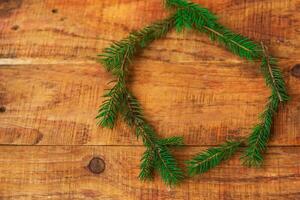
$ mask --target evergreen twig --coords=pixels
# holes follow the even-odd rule
[[[162,178],[167,185],[174,185],[178,183],[183,179],[183,172],[178,166],[176,161],[171,154],[167,146],[177,146],[183,144],[183,137],[175,137],[164,139],[159,139],[156,134],[152,127],[147,123],[143,116],[142,110],[136,98],[129,92],[128,92],[124,103],[128,105],[123,107],[122,113],[126,122],[131,126],[135,126],[136,130],[136,135],[142,138],[144,144],[147,148],[142,159],[141,170],[139,177],[143,180],[152,179],[153,170],[156,169],[160,172]]]
[[[287,92],[286,86],[281,71],[278,66],[278,60],[273,57],[270,54],[267,47],[261,42],[261,47],[263,50],[263,54],[261,66],[261,70],[265,78],[266,84],[272,91],[274,93],[275,93],[279,101],[284,103],[288,101],[289,100],[289,96]]]
[[[249,167],[253,166],[257,167],[262,165],[263,161],[262,153],[266,150],[267,144],[271,135],[271,130],[274,116],[278,109],[280,102],[285,103],[289,98],[283,77],[279,68],[278,67],[276,59],[270,56],[267,47],[262,43],[263,54],[261,66],[261,70],[265,78],[266,84],[271,89],[272,93],[266,106],[265,111],[260,115],[261,123],[255,126],[250,135],[247,139],[247,147],[242,158],[244,165],[249,166]]]
[[[126,81],[127,67],[131,62],[132,59],[137,52],[148,45],[153,41],[162,37],[174,26],[174,17],[172,16],[164,20],[159,21],[138,31],[133,32],[127,37],[118,42],[114,42],[110,47],[104,49],[103,54],[98,55],[99,57],[99,62],[102,63],[106,70],[112,72],[116,77],[118,79],[112,82],[116,82],[115,86],[103,96],[107,98],[103,103],[99,110],[97,118],[99,120],[99,124],[105,127],[113,128],[115,122],[117,117],[118,111],[126,94]]]
[[[245,58],[251,61],[258,59],[261,55],[262,51],[259,45],[254,42],[246,37],[236,33],[218,23],[217,17],[211,12],[206,8],[203,7],[198,4],[194,3],[184,0],[165,0],[167,7],[176,8],[176,15],[175,25],[178,31],[181,31],[184,27],[189,29],[193,28],[201,32],[206,33],[210,37],[212,41],[216,41],[220,44],[224,46],[230,51],[235,54],[243,58]]]
[[[228,141],[223,144],[217,147],[213,147],[206,150],[206,151],[202,152],[187,162],[188,166],[188,174],[191,176],[204,173],[220,164],[222,161],[226,160],[232,156],[236,151],[241,144],[241,142],[239,141]]]
[[[111,47],[104,49],[104,54],[100,55],[100,62],[105,66],[107,70],[112,72],[117,78],[116,85],[104,96],[109,98],[105,100],[99,111],[98,117],[100,126],[113,128],[118,112],[122,114],[124,119],[130,126],[135,127],[137,136],[141,137],[146,148],[146,150],[141,160],[141,171],[139,176],[141,180],[148,180],[153,178],[154,170],[157,170],[166,184],[171,186],[180,182],[184,177],[181,169],[179,168],[175,159],[167,147],[172,146],[183,145],[183,137],[174,137],[166,139],[159,139],[152,127],[147,123],[142,112],[142,110],[137,100],[129,91],[126,87],[126,83],[127,67],[138,50],[144,48],[154,40],[162,37],[174,26],[174,17],[170,17],[170,18],[153,24],[139,31],[131,33],[127,38],[115,43]]]

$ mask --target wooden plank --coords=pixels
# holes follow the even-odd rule
[[[138,144],[125,124],[121,123],[112,131],[96,127],[94,117],[101,100],[102,91],[111,77],[95,64],[94,56],[105,46],[114,40],[124,37],[130,30],[139,28],[157,19],[163,18],[167,14],[164,10],[161,1],[134,1],[130,0],[98,1],[89,0],[83,1],[42,1],[24,0],[1,2],[0,35],[0,66],[1,88],[0,105],[7,111],[0,114],[0,144],[42,144],[46,145],[67,144],[77,145],[84,144]],[[210,145],[217,144],[231,137],[247,135],[253,124],[257,122],[257,115],[263,108],[268,92],[265,87],[257,66],[244,62],[221,48],[213,48],[207,38],[192,32],[187,40],[187,33],[179,35],[173,32],[165,40],[157,41],[141,55],[135,64],[132,74],[131,84],[134,92],[141,101],[149,119],[161,136],[184,135],[188,145]],[[272,49],[282,60],[282,64],[293,100],[279,115],[276,121],[275,136],[272,145],[299,145],[299,118],[299,79],[291,75],[291,70],[298,60],[299,38],[298,29],[300,23],[297,19],[299,6],[297,1],[262,1],[240,2],[224,0],[216,2],[198,1],[219,14],[223,22],[230,27],[253,38],[269,42]]]
[[[0,199],[7,199],[80,199],[104,199],[108,200],[129,199],[140,199],[144,200],[157,199],[171,199],[175,200],[188,199],[233,199],[262,199],[266,200],[271,199],[299,199],[300,174],[299,153],[300,148],[280,147],[270,148],[267,154],[264,169],[250,169],[240,166],[238,153],[233,159],[224,163],[219,167],[204,175],[189,179],[177,187],[169,189],[157,178],[152,182],[142,183],[137,178],[139,171],[138,167],[141,154],[144,149],[140,147],[91,147],[58,146],[54,147],[48,146],[1,146],[0,151]],[[105,172],[98,174],[93,174],[87,166],[93,157],[99,157],[105,161]],[[180,162],[203,149],[192,147],[175,152]]]
[[[39,1],[31,0],[13,0],[0,3],[1,14],[0,23],[0,58],[25,58],[30,60],[35,59],[47,64],[53,60],[57,62],[94,62],[95,56],[99,52],[112,41],[120,39],[128,34],[131,30],[140,28],[155,20],[164,18],[168,14],[163,7],[162,0],[143,1],[131,0],[108,0],[104,1],[90,0],[79,1],[75,0],[64,1],[52,0]],[[268,43],[273,49],[275,55],[283,59],[299,60],[299,54],[300,38],[299,1],[294,0],[258,1],[242,1],[224,0],[216,2],[198,0],[194,2],[200,3],[214,11],[220,18],[223,23],[234,30],[259,41],[262,40]],[[178,35],[174,32],[164,41],[165,47],[161,48],[161,43],[157,42],[149,49],[151,57],[156,57],[161,53],[168,56],[166,60],[171,60],[176,63],[180,60],[188,61],[197,59],[206,60],[238,60],[238,58],[221,48],[213,48],[206,36],[193,32]]]
[[[145,59],[138,59],[135,65],[130,84],[141,103],[150,122],[162,137],[177,135],[184,135],[187,145],[213,145],[221,143],[229,138],[247,136],[258,119],[258,115],[263,109],[270,91],[264,85],[264,81],[257,65],[251,64],[240,67],[240,63],[207,62],[201,61],[174,65],[161,61],[156,61]],[[111,76],[96,64],[76,65],[67,64],[59,65],[40,65],[29,65],[3,66],[0,69],[1,89],[0,106],[5,107],[5,112],[0,113],[0,144],[7,144],[70,145],[86,145],[90,144],[115,145],[140,144],[136,139],[133,133],[121,119],[114,130],[105,129],[97,127],[95,117],[99,106],[103,100],[101,97],[108,82],[112,80]],[[298,104],[300,97],[300,80],[290,75],[289,62],[282,63],[293,99],[286,107],[282,108],[276,119],[275,133],[271,145],[300,145],[299,133],[300,129],[300,108]]]

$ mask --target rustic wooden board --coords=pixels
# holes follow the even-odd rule
[[[270,92],[264,85],[264,81],[256,65],[251,64],[240,66],[240,63],[202,62],[179,64],[174,65],[166,62],[141,60],[136,61],[131,85],[134,92],[140,100],[148,117],[161,136],[183,135],[187,144],[192,145],[214,145],[222,142],[229,138],[249,135],[253,126],[258,120],[258,114],[264,109],[264,105]],[[73,65],[69,64],[57,65],[37,65],[13,65],[2,66],[0,71],[1,85],[3,92],[1,100],[6,109],[5,113],[0,113],[0,143],[7,144],[69,145],[102,144],[112,145],[139,144],[131,130],[120,119],[117,127],[112,130],[97,127],[95,117],[99,106],[103,100],[102,96],[104,88],[108,88],[106,83],[113,79],[101,68],[96,64]],[[300,141],[299,133],[300,129],[300,108],[299,104],[300,96],[300,89],[299,80],[286,73],[290,88],[293,93],[293,100],[285,107],[281,111],[277,117],[272,145],[298,145]],[[288,66],[289,62],[282,65]]]
[[[126,126],[122,123],[113,131],[105,130],[96,127],[94,118],[97,109],[102,101],[101,96],[106,85],[112,78],[95,63],[95,55],[112,41],[127,35],[130,30],[138,28],[156,19],[162,18],[166,15],[159,0],[150,2],[136,1],[117,1],[97,3],[93,1],[59,3],[59,1],[11,1],[3,4],[1,23],[0,55],[4,58],[0,60],[1,68],[0,75],[3,80],[0,84],[2,90],[0,102],[8,111],[1,115],[0,130],[0,142],[4,144],[136,144]],[[216,48],[201,34],[194,33],[186,39],[187,33],[179,35],[173,32],[166,39],[156,42],[143,53],[132,69],[132,86],[135,93],[140,99],[151,122],[162,136],[185,135],[186,143],[191,145],[204,144],[210,145],[219,143],[230,137],[247,135],[257,120],[257,114],[261,112],[269,92],[264,85],[258,65],[247,63],[221,48]],[[289,144],[294,145],[299,144],[299,133],[300,107],[296,104],[299,100],[299,78],[292,76],[291,71],[296,63],[294,54],[298,52],[299,36],[298,5],[296,1],[290,1],[274,3],[257,1],[240,3],[229,1],[212,4],[199,1],[219,14],[224,23],[236,30],[258,40],[269,42],[272,49],[281,59],[281,66],[284,71],[293,100],[280,113],[276,122],[274,144],[285,145]],[[253,22],[258,21],[262,24],[269,23],[268,26],[259,26]],[[139,10],[135,15],[123,10],[130,11]],[[140,12],[145,13],[143,18],[138,17]],[[271,14],[263,16],[262,11]],[[80,9],[83,15],[77,15]],[[268,23],[270,15],[273,21]],[[162,13],[157,16],[152,13]],[[241,18],[243,10],[245,16]],[[165,94],[160,97],[160,92]]]
[[[47,63],[51,60],[63,62],[87,61],[94,62],[95,55],[112,41],[120,39],[128,34],[131,30],[140,28],[158,19],[164,18],[167,14],[163,7],[162,0],[147,1],[143,0],[84,0],[80,1],[74,0],[65,1],[51,0],[40,1],[30,0],[12,0],[1,3],[1,8],[0,28],[1,32],[0,43],[0,56],[6,58],[45,59],[40,62]],[[202,0],[195,1],[208,7],[220,16],[221,22],[234,30],[257,40],[267,42],[274,50],[274,54],[281,58],[299,61],[300,30],[299,11],[299,0],[249,0],[245,1],[225,0],[214,2]],[[223,49],[212,48],[208,38],[197,33],[189,34],[189,39],[186,34],[179,36],[173,32],[163,43],[157,42],[149,49],[152,58],[164,55],[164,60],[175,62],[181,61],[210,60],[240,60]],[[161,54],[156,54],[159,49]]]
[[[215,1],[195,0],[217,13],[223,24],[253,39],[266,42],[274,55],[280,58],[280,62],[292,99],[286,107],[282,108],[275,121],[274,134],[266,156],[267,160],[262,169],[248,169],[239,165],[239,155],[207,174],[188,180],[178,187],[171,189],[166,188],[159,179],[152,183],[142,183],[136,178],[139,172],[138,167],[143,148],[130,129],[120,119],[114,130],[103,129],[96,126],[95,116],[102,99],[103,90],[108,87],[106,83],[113,79],[95,60],[98,53],[111,42],[121,39],[129,33],[167,15],[161,0],[68,0],[64,1],[54,0],[1,0],[0,5],[0,146],[0,199],[144,199],[300,199],[299,147],[300,143],[300,57],[300,0],[225,0]],[[181,163],[192,155],[211,145],[216,145],[228,138],[246,136],[257,121],[257,116],[262,110],[270,91],[265,86],[257,63],[247,63],[223,49],[215,46],[205,36],[193,31],[178,34],[172,31],[166,38],[155,42],[139,56],[131,70],[130,86],[140,101],[150,122],[162,137],[174,135],[183,135],[188,146],[175,152]],[[91,159],[98,156],[103,158],[106,164],[105,172],[96,176],[86,167]]]
[[[121,200],[126,199],[158,200],[163,199],[181,200],[188,199],[194,200],[213,199],[262,199],[267,200],[272,199],[276,200],[299,199],[299,190],[300,178],[299,174],[300,164],[299,148],[281,147],[273,148],[268,151],[264,169],[248,169],[240,165],[238,153],[235,158],[206,174],[187,180],[178,187],[169,189],[159,180],[148,183],[142,183],[136,178],[139,172],[138,165],[140,157],[144,149],[140,147],[99,147],[51,146],[33,146],[29,147],[11,146],[9,147],[0,147],[0,189],[0,196],[4,199],[87,199]],[[106,165],[104,173],[94,175],[87,166],[93,157],[99,157],[103,159]],[[176,156],[182,161],[204,148],[190,147],[176,152]]]

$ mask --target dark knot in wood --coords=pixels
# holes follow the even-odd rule
[[[52,9],[52,13],[54,14],[58,13],[58,9],[54,9],[56,8]]]
[[[105,162],[103,161],[104,160],[98,157],[93,157],[95,158],[92,158],[88,165],[88,169],[93,173],[95,174],[99,174],[103,172],[105,169]]]
[[[300,78],[300,64],[297,64],[292,68],[291,73],[292,75],[298,78]]]
[[[2,113],[6,111],[6,108],[4,106],[0,106],[0,113]]]
[[[15,25],[11,27],[12,30],[17,31],[19,28],[19,26],[17,25]]]

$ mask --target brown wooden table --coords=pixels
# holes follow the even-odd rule
[[[116,129],[110,130],[97,127],[95,118],[97,110],[103,99],[102,94],[112,76],[103,69],[95,60],[97,54],[113,41],[121,39],[132,30],[140,28],[156,20],[168,16],[160,0],[0,0],[0,199],[95,199],[108,200],[139,199],[143,200],[154,199],[200,199],[300,199],[300,64],[300,0],[224,0],[214,1],[196,0],[219,15],[221,22],[232,29],[258,41],[263,41],[269,46],[272,53],[280,59],[280,66],[283,71],[292,99],[286,107],[282,107],[275,121],[274,133],[265,156],[266,161],[262,169],[249,169],[240,165],[240,152],[232,159],[206,174],[189,179],[176,188],[168,189],[158,177],[152,182],[142,183],[137,178],[139,171],[139,161],[144,148],[130,129],[119,119]],[[206,148],[223,142],[229,138],[248,135],[263,109],[270,92],[265,85],[257,63],[247,63],[223,49],[212,44],[207,37],[193,31],[178,34],[173,30],[166,38],[155,42],[141,54],[131,69],[130,86],[144,107],[146,116],[162,137],[177,135],[184,135],[187,147],[174,151],[182,166],[186,159]],[[104,172],[102,164],[101,159],[105,162]]]

